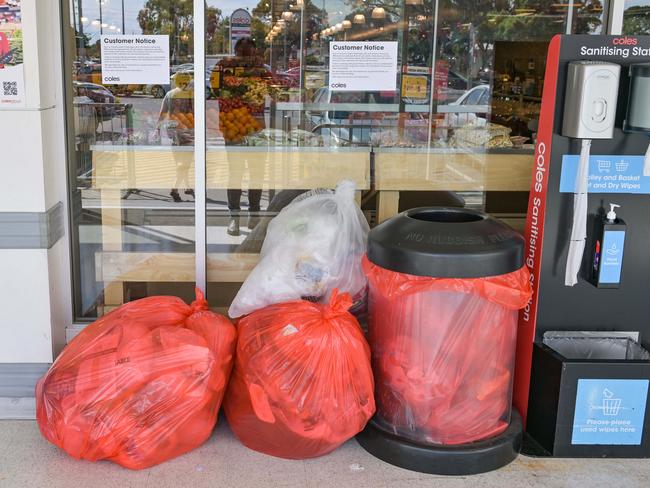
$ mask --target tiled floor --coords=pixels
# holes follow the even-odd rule
[[[469,487],[525,488],[537,486],[547,488],[629,488],[650,486],[650,460],[615,460],[611,459],[569,460],[545,460],[521,457],[509,466],[495,472],[471,477],[441,477],[414,473],[383,463],[368,454],[352,440],[330,455],[315,460],[303,461],[287,461],[266,456],[247,449],[236,440],[226,425],[221,424],[207,443],[193,452],[148,470],[133,472],[107,462],[91,463],[72,459],[42,439],[34,421],[1,421],[0,426],[0,487],[56,488],[115,487],[123,488],[208,487],[226,488],[233,487],[338,487],[364,488],[399,487],[430,487],[434,488]]]

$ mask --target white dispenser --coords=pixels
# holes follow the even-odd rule
[[[562,136],[578,139],[612,139],[614,131],[620,75],[620,65],[605,62],[589,61],[576,61],[569,64],[567,81]]]

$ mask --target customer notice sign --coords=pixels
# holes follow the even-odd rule
[[[332,91],[395,91],[397,86],[397,69],[398,43],[393,41],[389,42],[342,41],[330,43],[330,71],[329,86]]]
[[[101,35],[101,42],[102,80],[103,84],[170,84],[170,74],[169,35]]]

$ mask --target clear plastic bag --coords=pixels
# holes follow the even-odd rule
[[[547,331],[543,338],[543,343],[568,359],[620,360],[650,360],[650,353],[637,342],[623,333],[611,331]]]
[[[351,294],[356,306],[362,304],[366,298],[367,281],[361,269],[361,259],[366,250],[369,227],[365,218],[354,199],[355,183],[345,180],[338,185],[335,192],[324,190],[313,190],[297,197],[271,221],[260,255],[260,261],[247,278],[228,310],[231,318],[239,317],[272,304],[304,298],[314,301],[327,302],[334,287]]]
[[[356,318],[347,311],[352,302],[348,294],[339,295],[334,289],[329,304],[323,305],[305,301],[288,302],[267,307],[242,318],[238,323],[239,336],[234,370],[223,406],[230,426],[243,444],[252,449],[282,458],[301,459],[319,456],[330,452],[362,430],[375,411],[373,392],[373,378],[370,362],[370,350]]]
[[[531,295],[528,270],[524,267],[515,272],[504,275],[472,279],[433,278],[403,274],[384,269],[364,258],[363,266],[369,280],[369,341],[371,345],[376,386],[377,422],[383,429],[419,443],[445,445],[463,444],[489,438],[505,431],[510,420],[518,310],[527,304]]]
[[[190,307],[177,297],[150,297],[125,304],[86,327],[64,350],[44,377],[38,382],[36,392],[38,426],[45,437],[73,457],[93,461],[106,459],[132,469],[143,469],[180,455],[201,445],[210,435],[214,427],[233,363],[236,335],[235,327],[224,317],[210,312],[201,292],[197,290],[197,299]]]

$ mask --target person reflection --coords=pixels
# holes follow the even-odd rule
[[[174,202],[183,202],[178,190],[183,190],[186,195],[194,196],[192,184],[189,180],[189,172],[193,159],[193,151],[178,149],[183,146],[192,146],[194,142],[194,122],[193,71],[183,71],[175,74],[172,78],[173,87],[164,97],[159,115],[158,126],[161,131],[161,142],[173,146],[172,153],[176,167],[176,175],[174,187],[170,193]]]
[[[249,36],[238,40],[235,46],[235,56],[223,60],[218,64],[223,75],[223,89],[220,96],[224,98],[228,95],[232,101],[232,92],[236,92],[238,88],[243,86],[243,81],[248,77],[259,77],[267,74],[263,64],[263,59],[257,55],[257,51],[255,43]],[[229,164],[229,178],[227,196],[230,219],[227,231],[229,235],[240,236],[240,222],[241,210],[242,184],[246,171],[249,175],[249,182],[260,182],[264,176],[264,167],[260,165],[251,165],[246,162],[246,167],[242,166],[243,161],[238,158],[237,162]],[[248,192],[248,216],[247,227],[253,230],[260,220],[262,189],[250,188]]]

